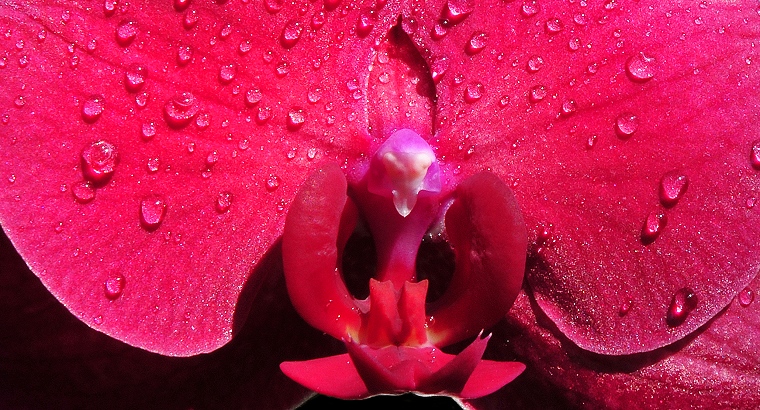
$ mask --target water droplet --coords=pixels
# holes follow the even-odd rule
[[[615,122],[615,130],[617,134],[620,138],[626,139],[636,132],[639,124],[638,117],[634,114],[628,112],[620,113]]]
[[[307,99],[309,103],[314,104],[315,104],[321,100],[322,96],[322,89],[320,88],[312,88],[314,89],[310,89],[307,93]]]
[[[482,51],[486,47],[488,40],[488,34],[481,32],[475,32],[471,37],[468,42],[465,50],[468,55],[474,55]]]
[[[560,115],[566,117],[570,116],[575,113],[577,109],[577,105],[575,101],[573,100],[565,100],[562,105],[561,108]]]
[[[217,197],[215,204],[215,208],[218,213],[224,213],[228,212],[231,206],[232,198],[232,194],[226,191],[220,193]]]
[[[26,102],[24,96],[19,95],[14,101],[14,105],[18,108],[21,108],[25,106]]]
[[[264,1],[265,9],[271,14],[275,14],[281,10],[283,6],[283,0],[266,0]]]
[[[236,66],[233,64],[226,64],[221,66],[219,73],[219,81],[223,84],[229,84],[234,78],[236,74]]]
[[[572,51],[577,51],[581,46],[580,40],[579,38],[575,38],[568,41],[568,48]]]
[[[112,176],[118,161],[118,153],[116,147],[112,144],[104,140],[100,140],[89,145],[82,151],[81,158],[82,171],[85,178],[90,181],[99,186],[104,185]]]
[[[642,228],[641,237],[642,242],[646,245],[651,244],[661,233],[667,223],[667,217],[665,213],[661,211],[654,211],[649,214],[645,220]]]
[[[742,307],[746,307],[753,303],[754,297],[754,291],[749,288],[744,288],[743,290],[739,292],[738,297],[739,302]]]
[[[247,150],[249,147],[249,140],[247,139],[241,139],[238,144],[238,148],[243,151]]]
[[[325,23],[326,19],[326,14],[322,11],[317,11],[312,17],[310,25],[313,30],[317,30],[321,28]]]
[[[220,37],[224,40],[228,38],[229,38],[232,33],[232,28],[231,24],[227,23],[221,28],[220,33]]]
[[[149,173],[154,173],[158,171],[159,169],[159,159],[157,158],[149,158],[146,165]]]
[[[562,31],[564,27],[563,23],[562,22],[559,18],[552,18],[548,20],[547,20],[545,24],[545,28],[547,33],[551,35],[556,34]]]
[[[530,90],[529,97],[530,101],[534,103],[542,101],[546,96],[548,92],[546,88],[542,85],[537,85]]]
[[[698,303],[698,298],[695,292],[689,288],[685,287],[678,290],[673,296],[668,309],[666,319],[668,326],[674,327],[682,324],[688,316],[696,307]]]
[[[262,125],[266,123],[271,117],[271,109],[268,107],[259,107],[258,110],[257,114],[256,119],[257,124]]]
[[[116,33],[116,40],[119,45],[123,47],[126,47],[131,44],[137,35],[139,31],[137,24],[133,21],[124,20],[117,26]]]
[[[432,63],[430,67],[432,80],[433,80],[435,84],[439,83],[443,76],[446,72],[449,66],[448,58],[444,57],[440,57],[435,59]]]
[[[164,219],[166,211],[166,203],[159,197],[153,196],[153,197],[142,199],[140,206],[140,223],[143,228],[149,231],[154,231],[160,226]]]
[[[274,191],[278,188],[280,184],[280,180],[278,176],[271,173],[266,181],[266,188],[269,192],[273,192]]]
[[[125,73],[125,85],[126,89],[130,92],[135,93],[141,90],[145,84],[145,80],[147,75],[147,71],[144,67],[137,65],[132,65]]]
[[[588,137],[586,144],[586,149],[592,149],[596,143],[597,141],[597,135],[592,135]]]
[[[180,66],[185,66],[191,61],[193,53],[190,46],[179,46],[177,54],[177,64]]]
[[[376,17],[374,11],[370,10],[371,11],[365,11],[360,14],[356,27],[356,32],[359,37],[365,37],[373,30],[375,23]]]
[[[58,234],[62,233],[64,229],[64,223],[61,221],[55,225],[54,231]]]
[[[182,92],[177,94],[166,102],[164,106],[164,119],[170,127],[177,128],[182,128],[189,124],[198,113],[199,109],[199,104],[191,92]]]
[[[189,154],[192,154],[194,152],[195,148],[195,143],[193,142],[189,142],[187,145],[187,150]]]
[[[116,0],[105,0],[104,3],[104,14],[107,18],[108,17],[112,16],[115,12],[116,6]]]
[[[250,107],[254,106],[261,101],[262,97],[262,94],[259,89],[255,88],[247,91],[245,95],[245,104]]]
[[[94,324],[99,326],[103,324],[104,320],[102,316],[103,315],[98,315],[93,318],[93,320]]]
[[[537,0],[528,0],[523,3],[521,9],[521,14],[525,17],[531,17],[537,14],[540,10],[540,6]]]
[[[444,38],[448,33],[448,29],[442,24],[440,22],[436,22],[431,30],[431,37],[435,40],[440,40]]]
[[[209,153],[206,158],[205,163],[208,169],[212,167],[218,162],[219,158],[218,150],[217,152],[216,150]]]
[[[91,96],[86,100],[84,102],[82,106],[81,112],[83,120],[88,123],[93,123],[98,120],[103,112],[105,107],[104,97],[95,95],[97,96]]]
[[[185,10],[189,5],[191,0],[174,0],[173,2],[173,6],[176,11],[181,12]]]
[[[281,78],[285,76],[289,73],[289,67],[287,62],[280,62],[282,63],[278,64],[275,70],[275,74],[279,77]]]
[[[650,80],[654,75],[654,69],[655,59],[644,54],[642,51],[627,59],[626,66],[626,72],[631,80],[637,82],[644,82]]]
[[[659,195],[661,203],[666,207],[670,207],[675,206],[687,189],[689,181],[687,176],[676,170],[672,170],[664,174],[660,182]]]
[[[448,22],[453,25],[460,23],[470,15],[474,8],[470,0],[448,0],[444,8],[442,17]]]
[[[750,152],[750,161],[753,168],[760,171],[760,140],[757,140],[752,143],[752,146]]]
[[[122,294],[124,289],[125,283],[125,278],[119,274],[110,277],[106,280],[104,285],[105,289],[105,295],[108,299],[113,300],[119,298]]]
[[[196,126],[199,130],[203,130],[207,129],[210,125],[211,117],[209,113],[203,112],[205,113],[199,113],[196,118],[195,121]]]
[[[624,301],[623,301],[618,310],[618,315],[622,317],[626,315],[630,310],[632,306],[633,302],[632,300],[628,299]]]
[[[483,85],[478,82],[476,83],[472,83],[468,84],[465,90],[464,98],[467,103],[473,103],[481,99],[483,91]]]
[[[12,184],[13,183],[15,183],[16,179],[16,178],[15,174],[11,174],[8,178],[8,182]]]
[[[535,55],[537,56],[533,56],[528,60],[527,65],[527,71],[531,73],[535,73],[539,71],[543,66],[544,65],[544,61],[542,57]]]
[[[287,120],[287,125],[288,129],[292,131],[296,131],[302,127],[305,121],[305,115],[303,110],[299,108],[294,108],[288,113]]]
[[[307,150],[307,159],[310,160],[314,160],[316,156],[317,152],[317,149],[312,147]]]
[[[183,20],[183,26],[186,30],[190,30],[196,26],[198,22],[199,18],[198,14],[197,14],[196,10],[188,10],[185,14]]]
[[[243,55],[247,54],[252,48],[252,44],[250,40],[244,40],[243,42],[242,40],[238,47],[239,53]]]
[[[291,20],[287,22],[281,34],[280,42],[284,48],[292,48],[297,43],[300,38],[302,34],[303,30],[301,23],[295,20]]]
[[[156,132],[156,128],[153,122],[147,122],[142,125],[141,130],[141,139],[146,142],[149,141],[155,136]]]
[[[588,16],[584,13],[579,13],[574,15],[573,20],[577,25],[582,26],[588,24]]]
[[[72,187],[72,192],[76,201],[82,204],[90,203],[95,197],[95,190],[91,182],[87,181],[80,181],[73,184]]]

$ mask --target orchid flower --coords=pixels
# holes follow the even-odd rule
[[[0,175],[1,273],[0,404],[5,408],[295,408],[317,392],[346,400],[406,392],[450,396],[467,409],[654,407],[757,408],[760,404],[757,302],[759,253],[760,85],[760,4],[753,0],[676,2],[610,0],[374,1],[324,0],[0,1]]]

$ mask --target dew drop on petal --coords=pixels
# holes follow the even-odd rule
[[[174,0],[173,2],[173,6],[176,11],[181,12],[185,10],[189,6],[190,2],[190,0]]]
[[[367,11],[361,13],[358,20],[356,27],[356,32],[359,37],[366,37],[373,30],[375,23],[376,18],[373,11]]]
[[[324,11],[318,11],[313,15],[311,20],[310,25],[313,30],[317,30],[319,29],[325,24],[326,18]]]
[[[232,194],[226,191],[220,193],[217,197],[215,204],[215,208],[217,212],[221,214],[228,212],[231,206],[232,200]]]
[[[270,174],[266,181],[265,186],[266,184],[266,189],[270,192],[277,190],[280,184],[280,180],[278,176],[273,174]]]
[[[143,228],[149,231],[156,230],[160,226],[164,219],[167,206],[163,199],[154,196],[142,200],[140,206],[140,223]]]
[[[760,140],[757,140],[752,143],[752,146],[750,152],[750,162],[753,168],[760,171]]]
[[[682,324],[688,316],[697,306],[698,302],[698,298],[695,292],[691,288],[685,287],[678,290],[673,296],[667,311],[666,321],[669,326],[674,327]]]
[[[182,92],[177,94],[166,102],[164,106],[164,118],[169,126],[175,128],[182,128],[189,124],[198,113],[199,109],[199,104],[191,92]]]
[[[676,170],[672,170],[664,174],[660,182],[659,195],[661,203],[666,207],[670,207],[675,206],[687,189],[689,181],[687,176]]]
[[[616,119],[615,124],[615,130],[617,135],[621,138],[626,139],[635,133],[638,127],[639,123],[638,117],[634,114],[628,112],[624,112],[619,115]]]
[[[271,117],[271,109],[268,107],[259,107],[257,112],[256,119],[257,124],[262,125],[268,122],[268,121]]]
[[[542,101],[547,95],[548,92],[546,88],[542,85],[538,85],[530,89],[529,97],[530,101],[534,103]]]
[[[104,286],[105,288],[105,295],[109,300],[114,300],[118,298],[122,295],[125,285],[125,280],[123,276],[117,274],[108,278],[105,282]]]
[[[593,148],[596,144],[598,138],[597,135],[592,135],[590,136],[589,136],[586,142],[586,149],[589,150]]]
[[[305,122],[305,115],[303,110],[299,108],[294,108],[288,113],[287,120],[287,128],[292,131],[296,131],[302,127]]]
[[[152,122],[147,122],[142,125],[141,129],[141,133],[140,135],[142,140],[147,142],[151,140],[155,137],[156,133],[156,128],[154,123]]]
[[[561,108],[560,115],[565,117],[570,116],[576,112],[577,108],[576,102],[573,100],[565,100],[562,105]]]
[[[143,67],[138,65],[134,65],[125,71],[125,86],[128,91],[134,93],[138,92],[142,89],[145,84],[146,76],[148,71]]]
[[[303,30],[301,23],[295,20],[292,20],[286,23],[281,34],[280,40],[281,44],[284,48],[291,48],[296,45],[302,34]]]
[[[644,222],[641,233],[641,240],[646,245],[651,244],[661,233],[667,223],[667,217],[665,213],[661,211],[652,211],[647,217]]]
[[[101,96],[91,96],[86,99],[82,105],[81,113],[84,121],[88,123],[93,123],[99,119],[105,108],[104,98]]]
[[[618,311],[618,315],[622,317],[623,316],[627,315],[631,308],[633,303],[633,301],[629,299],[627,299],[623,301],[619,307]]]
[[[177,64],[180,66],[185,66],[191,61],[193,53],[190,46],[179,46],[177,53]]]
[[[209,113],[200,113],[196,116],[195,121],[196,126],[199,130],[203,130],[207,129],[210,125],[211,121],[211,117]]]
[[[444,38],[448,33],[448,28],[439,22],[436,22],[431,30],[431,37],[435,40],[440,40]]]
[[[160,163],[158,158],[149,158],[147,161],[146,166],[149,173],[153,173],[158,172]]]
[[[741,306],[746,307],[753,303],[754,297],[754,291],[749,288],[744,288],[743,290],[739,292],[738,296],[738,300]]]
[[[474,103],[482,98],[483,90],[483,85],[478,82],[476,83],[472,83],[468,84],[465,90],[464,98],[467,103]]]
[[[544,65],[544,61],[542,57],[535,55],[537,56],[533,56],[528,60],[527,65],[527,71],[531,73],[535,73],[539,71],[543,66]]]
[[[275,14],[279,12],[283,7],[283,0],[264,0],[265,9],[271,14]]]
[[[650,80],[654,75],[654,67],[655,59],[648,56],[641,52],[639,52],[627,60],[626,65],[626,73],[632,81],[639,82],[644,82]]]
[[[104,14],[107,18],[108,17],[112,16],[115,12],[116,8],[116,0],[105,0],[104,3]]]
[[[116,33],[116,40],[119,45],[123,47],[126,47],[131,44],[137,35],[139,31],[137,24],[133,21],[124,20],[117,26]]]
[[[562,22],[559,18],[552,18],[548,20],[547,20],[545,24],[545,28],[547,33],[551,35],[556,34],[562,31],[564,27],[563,23]]]
[[[581,45],[580,39],[578,38],[574,38],[568,41],[568,48],[572,51],[576,51],[580,49]]]
[[[444,8],[442,17],[451,24],[457,24],[461,22],[469,16],[473,12],[474,8],[470,0],[448,0]]]
[[[527,17],[531,17],[537,14],[540,10],[540,6],[537,0],[528,0],[523,3],[520,11],[523,16],[527,18]]]
[[[235,64],[225,64],[220,67],[219,76],[219,81],[223,84],[229,84],[235,77],[237,70]]]
[[[104,140],[100,140],[89,145],[82,151],[81,158],[82,171],[85,178],[97,185],[104,185],[112,176],[118,162],[118,153],[116,147],[112,144]]]
[[[430,67],[431,75],[432,79],[436,84],[439,83],[442,78],[446,72],[448,68],[449,64],[447,57],[440,57],[435,59],[432,63]]]
[[[474,55],[482,51],[486,47],[488,40],[488,34],[481,32],[475,32],[471,37],[467,43],[465,51],[468,55]]]
[[[98,326],[103,324],[104,320],[102,316],[103,315],[98,315],[93,318],[93,323]]]
[[[82,204],[90,203],[95,197],[95,190],[91,182],[87,181],[80,181],[73,184],[72,187],[72,193],[76,201]]]
[[[197,24],[199,19],[199,17],[196,11],[194,10],[188,10],[185,14],[183,20],[183,26],[186,30],[190,30],[194,28]]]

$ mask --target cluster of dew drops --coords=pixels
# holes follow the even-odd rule
[[[95,200],[97,189],[106,186],[116,170],[119,160],[117,147],[104,139],[92,143],[82,150],[81,161],[83,180],[73,183],[70,188],[75,200],[83,205]],[[659,187],[660,208],[646,216],[641,231],[641,242],[645,245],[653,243],[667,225],[667,210],[675,206],[688,189],[688,177],[675,169],[662,176]],[[180,92],[166,102],[163,108],[164,119],[169,127],[179,129],[193,122],[200,130],[210,127],[210,115],[201,111],[201,104],[191,92]],[[307,24],[292,20],[285,24],[279,38],[281,46],[286,49],[294,47],[308,29],[319,30],[326,22],[326,13],[333,12],[346,16],[350,5],[341,6],[342,0],[325,0],[323,9],[316,11]],[[467,0],[449,0],[444,7],[441,19],[434,24],[430,34],[432,40],[440,40],[447,36],[450,29],[468,17],[474,11]],[[697,293],[685,286],[674,294],[667,313],[667,323],[671,326],[680,325],[697,305]],[[160,195],[143,198],[140,203],[140,225],[147,231],[157,231],[166,216],[167,203]],[[625,63],[625,73],[631,81],[644,84],[653,79],[656,73],[655,59],[643,52],[632,54]],[[148,77],[147,68],[133,64],[124,71],[124,86],[128,92],[134,94],[136,106],[144,108],[150,98],[143,89]],[[617,136],[624,140],[632,137],[639,129],[639,118],[635,113],[623,112],[617,116],[612,126]],[[262,92],[254,87],[242,93],[245,106],[258,108],[255,120],[261,126],[272,118],[271,109],[260,104],[263,98]],[[81,118],[88,124],[96,123],[107,107],[103,96],[91,96],[81,103]],[[366,37],[374,28],[377,11],[386,5],[387,0],[377,0],[375,9],[363,10],[356,23],[355,32],[358,37]],[[120,47],[128,47],[140,33],[139,23],[125,19],[115,27],[115,40]],[[174,0],[174,10],[183,14],[182,23],[185,30],[192,30],[198,23],[200,16],[190,7],[190,0]],[[475,31],[465,45],[465,54],[475,56],[488,47],[488,33]],[[105,281],[105,296],[113,301],[123,293],[125,281],[123,276],[114,276]],[[300,108],[293,108],[287,113],[285,126],[292,131],[298,131],[306,122],[306,112]],[[463,100],[470,104],[480,101],[486,91],[482,83],[475,82],[464,85]],[[431,62],[430,71],[434,84],[440,82],[448,68],[447,57],[440,57]],[[227,213],[232,206],[233,194],[225,190],[216,196],[214,207],[219,214]],[[525,19],[535,18],[542,9],[538,0],[525,0],[518,9]],[[550,37],[565,31],[566,22],[550,16],[542,25]],[[236,64],[224,64],[219,68],[218,79],[222,84],[231,84],[237,73]],[[544,85],[536,84],[527,91],[530,104],[538,104],[550,94]],[[181,67],[190,64],[194,59],[192,47],[183,45],[177,47],[176,64]],[[525,69],[530,74],[539,72],[546,64],[544,56],[535,55],[526,60]],[[157,130],[154,121],[141,124],[140,137],[147,142],[156,136]],[[219,159],[219,152],[213,151],[206,156],[203,178],[208,178]],[[578,110],[575,101],[567,98],[561,105],[560,117],[572,116]],[[760,139],[751,146],[750,163],[753,168],[760,170]],[[538,235],[539,249],[552,244],[550,223]],[[283,7],[283,0],[264,0],[264,10],[276,15]],[[29,64],[29,57],[23,53],[25,43],[21,39],[14,45],[21,54],[17,62],[22,69]],[[754,292],[747,288],[738,295],[740,306],[748,306],[754,299]],[[270,193],[280,186],[278,175],[270,174],[263,185]],[[307,102],[315,104],[323,98],[322,88],[314,88],[308,91]],[[356,99],[363,97],[357,80],[350,80],[345,86]],[[103,10],[107,17],[114,15],[118,6],[116,0],[105,0]],[[584,26],[591,22],[585,13],[573,15],[571,25]],[[160,170],[159,158],[148,158],[146,167],[149,174]],[[579,38],[573,37],[567,43],[568,51],[576,51],[585,46]],[[238,47],[240,54],[245,55],[254,48],[250,40],[242,40]],[[281,78],[288,74],[289,68],[286,62],[275,66],[275,74]],[[625,300],[619,308],[619,316],[625,316],[632,308],[632,300]],[[70,65],[73,70],[79,63],[79,58],[74,53],[75,45],[70,45]],[[228,24],[221,28],[218,38],[227,39],[234,29]],[[588,76],[598,72],[600,62],[591,62],[586,69]],[[586,142],[586,149],[592,149],[597,142],[597,135],[591,135]],[[13,102],[18,109],[26,105],[25,98],[20,94]],[[83,45],[89,53],[94,52],[98,44],[93,40]],[[499,108],[510,105],[509,95],[498,99]],[[242,139],[237,146],[241,151],[248,150],[250,141]],[[604,6],[608,11],[617,8],[616,0],[609,0]],[[271,50],[262,56],[265,63],[271,63],[274,57]],[[307,158],[312,161],[317,155],[316,148],[309,148]],[[297,151],[294,147],[285,154],[288,160],[294,159]],[[332,125],[335,121],[335,115],[326,115],[325,124]],[[60,18],[66,24],[72,16],[65,10]],[[48,33],[43,29],[37,35],[38,41],[44,41]],[[0,70],[8,65],[8,56],[0,58]],[[452,79],[457,86],[465,81],[462,75]],[[0,119],[5,126],[9,123],[10,116],[6,113]],[[747,209],[755,206],[755,198],[747,199]],[[318,57],[312,65],[317,70],[323,61]],[[474,153],[474,146],[468,146],[466,152],[467,158]],[[188,154],[195,150],[195,144],[191,142],[187,147]],[[325,111],[332,111],[333,103],[325,103]],[[16,181],[15,174],[8,177],[9,184]],[[55,228],[57,233],[64,229],[60,222]],[[605,15],[597,23],[607,24]],[[280,203],[278,210],[286,209],[285,203]],[[615,36],[620,38],[620,31],[615,31]],[[61,191],[70,189],[64,184]],[[5,35],[11,38],[10,29]]]

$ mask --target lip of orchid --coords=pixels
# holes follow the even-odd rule
[[[286,219],[283,241],[283,259],[288,293],[295,308],[308,323],[345,343],[348,354],[303,362],[284,362],[281,367],[288,376],[305,386],[324,394],[342,398],[358,398],[376,394],[416,391],[428,394],[446,393],[463,397],[477,397],[492,392],[494,387],[465,386],[469,379],[480,380],[489,374],[504,386],[525,368],[512,363],[479,365],[488,337],[477,340],[457,356],[435,353],[437,346],[447,346],[481,332],[504,316],[519,291],[524,270],[527,241],[524,223],[511,191],[496,177],[488,173],[478,174],[462,182],[453,193],[453,200],[445,213],[446,236],[456,252],[457,266],[450,285],[438,302],[426,303],[428,280],[417,281],[415,262],[418,248],[423,236],[440,217],[441,203],[449,200],[440,190],[440,171],[430,146],[413,130],[403,129],[394,133],[376,152],[364,179],[350,187],[338,165],[326,165],[306,180],[293,203]],[[360,217],[366,221],[377,243],[378,270],[370,282],[368,299],[358,300],[350,294],[341,276],[339,264],[343,248]],[[351,364],[348,374],[326,378],[315,377],[316,373],[343,362]],[[406,196],[400,210],[398,196]]]

